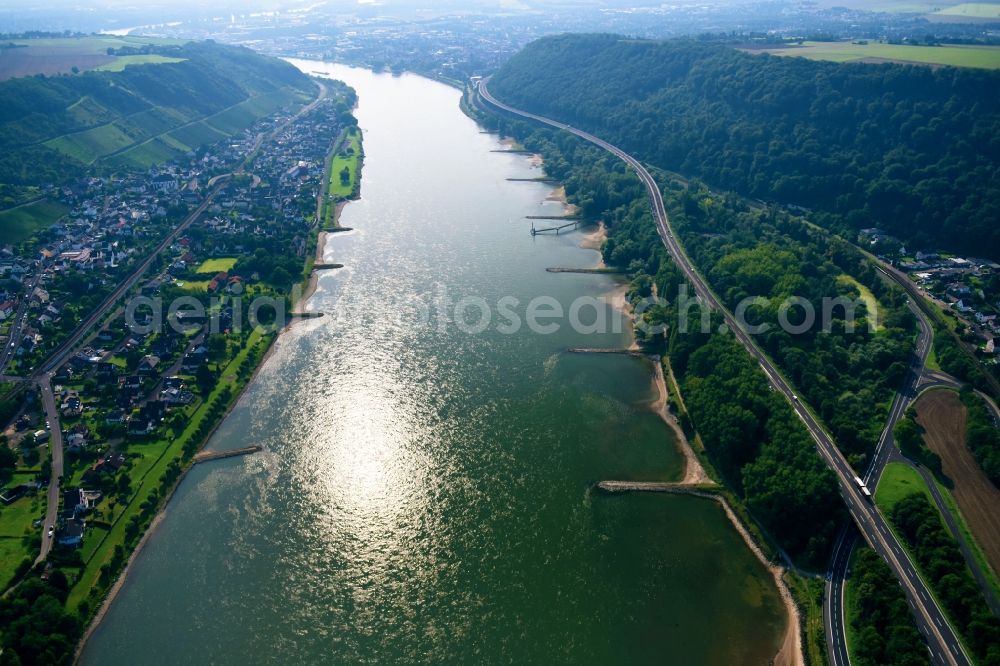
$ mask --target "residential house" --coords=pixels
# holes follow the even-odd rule
[[[189,372],[194,372],[203,364],[208,360],[208,349],[202,345],[200,345],[185,354],[182,361],[182,370]]]
[[[156,369],[161,359],[157,356],[151,355],[147,355],[142,358],[137,368],[138,375],[147,377],[156,376]]]
[[[74,432],[67,435],[66,442],[69,450],[81,451],[87,448],[87,442],[85,435],[79,432]]]
[[[78,547],[82,545],[85,528],[85,523],[81,520],[74,518],[67,521],[59,531],[57,538],[57,543],[63,546]]]

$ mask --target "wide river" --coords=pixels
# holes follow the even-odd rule
[[[415,75],[394,76],[299,60],[300,69],[345,80],[357,90],[366,157],[361,200],[346,206],[341,223],[356,230],[328,238],[325,257],[347,267],[324,274],[309,307],[328,316],[295,325],[279,338],[274,352],[236,408],[208,445],[215,450],[261,443],[265,453],[196,466],[184,480],[81,658],[84,664],[400,663],[404,662],[766,664],[777,652],[786,621],[774,583],[714,502],[679,496],[605,496],[591,490],[599,479],[679,479],[683,462],[664,423],[648,408],[656,395],[647,361],[619,355],[567,354],[570,347],[624,347],[631,339],[614,307],[581,300],[577,319],[540,317],[528,326],[529,303],[538,296],[556,300],[566,312],[581,297],[612,299],[618,285],[610,275],[546,273],[546,266],[596,266],[599,253],[580,247],[585,231],[532,237],[526,215],[561,213],[549,184],[507,181],[542,173],[525,155],[493,152],[503,146],[459,111],[459,91]],[[552,313],[552,300],[534,303],[538,313]],[[608,332],[586,330],[604,320]]]

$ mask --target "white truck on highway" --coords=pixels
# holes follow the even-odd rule
[[[856,476],[855,475],[854,480],[858,486],[862,494],[870,501],[872,498],[872,494],[864,482],[860,477]]]

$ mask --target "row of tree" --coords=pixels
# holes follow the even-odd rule
[[[961,399],[967,410],[966,433],[966,444],[983,470],[986,475],[994,485],[1000,488],[1000,431],[982,399],[967,387],[961,393]]]

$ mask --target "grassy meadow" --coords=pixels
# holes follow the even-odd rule
[[[208,259],[201,263],[195,273],[204,274],[215,274],[221,272],[226,272],[231,271],[237,262],[237,258],[233,257],[220,257],[218,258]]]
[[[797,56],[817,60],[825,60],[837,62],[881,62],[885,61],[931,65],[952,66],[991,69],[1000,69],[1000,47],[974,46],[919,46],[890,44],[874,42],[863,44],[848,42],[814,42],[806,41],[800,46],[796,45],[773,49],[764,49],[765,52],[781,56]]]

